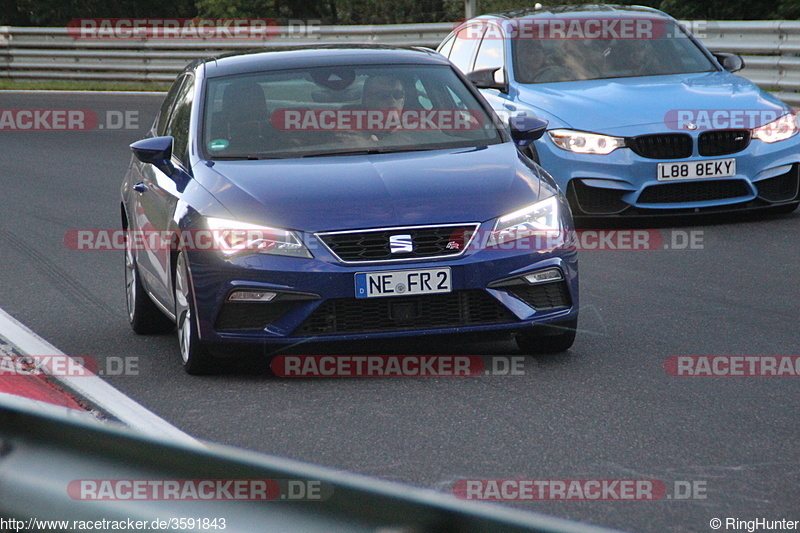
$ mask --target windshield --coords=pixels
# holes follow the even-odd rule
[[[544,38],[536,38],[541,35],[548,36],[547,30],[537,33],[519,32],[519,36],[512,40],[515,80],[527,84],[677,74],[713,71],[717,68],[679,26],[670,20],[658,19],[658,33],[648,38],[606,38],[599,32],[602,38]],[[569,28],[570,24],[587,25],[574,19],[559,20],[554,19]]]
[[[482,146],[503,142],[503,138],[491,118],[449,66],[401,65],[397,66],[338,66],[266,72],[209,79],[205,98],[202,146],[210,159],[241,159],[286,158],[411,151]]]

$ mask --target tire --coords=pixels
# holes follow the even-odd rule
[[[554,354],[566,351],[573,345],[576,337],[578,319],[576,317],[565,322],[557,324],[536,326],[531,327],[528,331],[517,334],[516,339],[517,344],[521,352],[528,355]]]
[[[197,330],[196,314],[186,255],[182,251],[178,256],[176,264],[175,285],[175,308],[180,354],[184,370],[191,375],[205,375],[215,373],[217,366],[215,360],[199,337]]]
[[[175,325],[151,300],[142,283],[138,272],[138,268],[129,239],[126,238],[125,263],[125,275],[126,305],[130,324],[134,332],[138,334],[145,334],[164,333],[174,330]]]

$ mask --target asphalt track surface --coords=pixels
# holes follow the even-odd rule
[[[800,438],[798,377],[673,377],[664,370],[665,359],[675,355],[800,355],[799,215],[725,221],[662,221],[659,231],[668,236],[671,229],[702,232],[701,250],[581,251],[581,329],[574,347],[566,354],[526,362],[524,375],[456,378],[279,379],[260,369],[239,367],[214,377],[190,377],[180,368],[176,335],[136,336],[126,323],[122,252],[68,250],[64,235],[73,229],[114,229],[119,227],[119,184],[131,157],[127,144],[144,136],[162,99],[156,95],[0,93],[0,109],[91,109],[101,118],[127,112],[138,121],[137,129],[100,129],[60,132],[0,132],[0,306],[67,354],[97,357],[101,369],[115,367],[120,358],[136,358],[138,375],[103,377],[114,386],[189,434],[200,438],[447,492],[458,479],[654,479],[663,481],[672,495],[675,481],[695,483],[704,498],[649,501],[523,501],[507,505],[631,531],[711,531],[710,519],[800,519],[800,465],[797,443]],[[339,353],[497,355],[518,356],[512,341],[412,347],[363,345],[338,348]]]

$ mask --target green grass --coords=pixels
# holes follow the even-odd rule
[[[4,79],[0,79],[0,90],[76,90],[99,91],[155,91],[166,92],[172,83],[166,82],[121,82],[78,80],[29,80],[21,81]]]

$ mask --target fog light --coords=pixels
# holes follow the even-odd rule
[[[277,293],[264,291],[250,290],[239,290],[231,293],[228,297],[228,301],[235,302],[268,302],[274,299],[277,295]]]
[[[556,268],[551,268],[544,270],[535,272],[525,275],[524,278],[528,283],[533,284],[543,283],[564,280],[563,275],[560,269]]]

